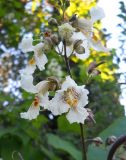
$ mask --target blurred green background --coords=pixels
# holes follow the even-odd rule
[[[49,17],[60,18],[60,12],[58,4],[58,0],[6,0],[1,0],[0,3],[0,157],[4,160],[18,159],[31,160],[81,160],[81,142],[79,124],[74,124],[70,125],[65,116],[55,117],[48,111],[41,112],[41,115],[36,120],[28,121],[20,118],[20,112],[25,111],[28,109],[34,97],[20,88],[20,77],[19,70],[25,67],[28,59],[28,55],[21,52],[18,48],[18,46],[24,34],[32,34],[35,38],[41,33],[47,30]],[[86,71],[89,64],[94,61],[98,62],[103,61],[107,62],[98,67],[102,74],[93,79],[87,86],[90,92],[89,99],[90,102],[87,107],[91,108],[95,116],[96,124],[86,124],[84,127],[86,138],[93,138],[99,135],[105,140],[110,135],[120,136],[126,132],[126,119],[124,116],[124,106],[121,105],[119,101],[119,97],[121,93],[120,85],[118,82],[121,73],[116,73],[121,58],[117,56],[115,48],[109,53],[91,51],[91,56],[85,61],[83,61],[73,58],[70,61],[71,70],[75,80],[81,85],[86,82]],[[65,65],[63,61],[59,56],[52,52],[47,55],[49,62],[46,66],[46,70],[42,72],[36,71],[34,84],[46,78],[45,77],[54,75],[63,79],[66,75]],[[72,16],[75,12],[81,17],[89,17],[88,11],[98,3],[94,0],[71,0],[71,4],[66,13],[65,17]],[[104,160],[103,157],[105,157],[108,151],[103,146],[100,148],[93,145],[88,148],[88,154],[89,160]],[[105,45],[111,34],[107,33],[105,29],[101,30],[102,26],[101,22],[95,23],[95,33],[102,41]],[[126,19],[126,7],[122,1],[120,4],[120,14],[119,16],[125,23]],[[126,35],[126,29],[120,24],[122,31],[119,35]],[[119,40],[122,42],[126,40],[122,38]],[[116,62],[112,61],[116,58]]]

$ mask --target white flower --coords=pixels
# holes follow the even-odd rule
[[[21,74],[21,87],[26,91],[31,93],[35,93],[40,94],[38,95],[45,94],[48,90],[48,81],[45,80],[38,83],[39,84],[34,85],[33,82],[33,76],[28,74]]]
[[[71,54],[75,54],[78,58],[84,60],[89,57],[89,53],[90,53],[87,39],[84,35],[83,33],[79,32],[74,32],[72,37],[71,38],[71,39],[73,42],[70,46],[66,46],[66,53],[67,57],[71,56]],[[82,47],[83,51],[82,49],[82,53],[79,52],[79,47],[78,49],[74,49],[74,42],[78,40],[82,40],[82,44],[79,46]],[[57,49],[56,47],[56,51],[60,54],[64,55],[65,54],[63,44],[61,41],[60,44],[59,44]]]
[[[51,111],[54,115],[60,115],[64,113],[68,112],[66,116],[69,122],[72,123],[76,122],[79,123],[84,123],[84,121],[87,117],[89,115],[87,111],[84,107],[85,106],[88,104],[88,98],[87,94],[89,93],[87,89],[84,88],[84,86],[77,86],[77,85],[74,80],[69,77],[71,76],[68,76],[64,82],[61,87],[61,90],[58,90],[53,99],[48,103],[48,107],[47,109]]]
[[[43,97],[37,96],[35,97],[30,107],[27,112],[24,112],[20,113],[21,118],[28,119],[29,120],[36,119],[38,117],[40,110],[40,106],[42,106],[42,107],[46,105],[47,105],[48,101],[48,93],[47,93],[42,96]]]
[[[45,50],[45,45],[47,46],[45,42],[45,44],[40,42],[40,43],[34,46],[32,45],[33,41],[33,38],[28,38],[24,37],[22,40],[22,41],[19,45],[19,47],[24,53],[32,51],[34,52],[33,58],[32,59],[26,67],[26,69],[22,72],[26,72],[28,74],[32,74],[36,68],[35,66],[37,66],[41,71],[45,69],[45,65],[48,61],[48,60],[43,50]],[[34,62],[33,60],[34,58]]]
[[[69,23],[65,23],[60,26],[58,26],[59,31],[58,29],[59,33],[59,34],[61,38],[66,40],[67,38],[67,40],[71,38],[73,34],[73,33],[75,30]]]
[[[19,49],[21,49],[24,53],[28,52],[33,51],[33,47],[32,42],[33,44],[33,38],[31,37],[23,37],[23,38],[20,44],[19,45]]]
[[[96,40],[93,35],[93,24],[98,20],[100,20],[105,17],[105,14],[103,9],[99,7],[95,6],[97,7],[93,7],[90,11],[91,19],[80,18],[76,20],[73,24],[74,27],[80,29],[83,34],[84,34],[88,41],[88,45],[92,48],[96,50],[96,51],[100,51],[107,52],[110,50],[108,49],[102,45],[101,41],[100,40]]]
[[[37,84],[38,85],[33,85],[33,76],[31,75],[25,74],[21,74],[21,86],[25,91],[36,94],[37,95],[34,100],[27,112],[21,113],[21,118],[27,119],[31,120],[37,118],[38,114],[39,116],[40,106],[41,106],[45,108],[46,108],[46,104],[47,106],[49,102],[48,94],[49,96],[48,87],[48,81],[42,81]]]
[[[104,18],[105,16],[104,10],[102,8],[98,7],[93,7],[90,11],[91,19],[80,18],[76,20],[78,21],[75,23],[75,27],[79,28],[80,29],[84,31],[82,32],[86,35],[84,36],[90,37],[92,34],[93,28],[93,24],[98,20],[100,20]]]

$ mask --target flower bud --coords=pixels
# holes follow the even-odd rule
[[[101,71],[97,70],[98,69],[94,69],[91,74],[92,77],[93,75],[93,77],[98,75],[101,74]]]
[[[53,45],[52,41],[50,37],[46,37],[44,40],[44,44],[42,49],[43,49],[44,52],[48,52],[50,49],[51,51],[51,49]]]
[[[81,40],[75,40],[73,46],[74,49],[76,49],[84,42]]]
[[[68,8],[70,5],[70,0],[65,0],[65,8]]]
[[[52,42],[54,45],[58,45],[59,43],[59,39],[58,35],[54,34],[52,34],[50,38],[51,38]]]
[[[48,24],[51,25],[58,25],[58,23],[56,19],[55,18],[51,18],[48,20]]]
[[[81,46],[79,46],[74,50],[79,54],[84,54],[85,52],[85,48],[84,47],[80,45]]]
[[[59,39],[57,35],[56,34],[52,34],[50,38],[51,38],[52,42],[54,45],[58,45],[59,43]]]
[[[105,143],[106,145],[110,145],[114,143],[116,143],[114,142],[118,139],[114,136],[111,136],[107,138]]]
[[[69,22],[72,22],[76,20],[77,19],[76,15],[77,17],[77,14],[73,14],[71,18],[70,17]]]
[[[96,123],[94,117],[94,115],[91,109],[87,108],[86,109],[89,114],[85,121],[86,124],[87,122],[87,124],[92,126],[92,124]]]
[[[93,139],[93,143],[94,142],[96,146],[98,146],[102,144],[103,144],[103,140],[99,137],[97,137]]]
[[[48,77],[47,80],[49,81],[49,85],[48,88],[49,86],[49,91],[55,91],[59,89],[60,87],[59,82],[57,78],[52,76],[53,77]]]
[[[92,73],[92,72],[97,66],[96,62],[91,62],[89,66],[87,71],[88,71],[89,74]]]

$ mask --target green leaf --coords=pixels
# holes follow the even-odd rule
[[[75,132],[73,133],[79,133],[80,135],[80,130],[79,125],[75,123],[71,124],[69,123],[65,116],[60,116],[58,119],[58,127],[60,131],[65,132],[73,132],[71,133]]]
[[[65,140],[64,140],[57,136],[52,134],[47,134],[48,144],[49,144],[55,148],[58,149],[62,150],[68,153],[76,160],[82,160],[82,156],[80,151],[71,143]]]

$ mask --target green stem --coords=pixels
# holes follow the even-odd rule
[[[81,135],[82,140],[82,144],[83,150],[82,149],[83,155],[83,156],[82,160],[87,160],[86,150],[85,141],[84,133],[83,128],[83,124],[80,123]]]
[[[86,150],[85,141],[83,129],[83,125],[80,123],[81,136],[83,149],[82,152],[83,156],[82,160],[87,160]],[[66,43],[64,39],[63,43],[64,47],[64,57],[66,65],[67,71],[68,73],[71,77],[72,79],[72,76],[70,68],[69,61],[67,57],[66,50]]]
[[[69,61],[67,57],[66,50],[66,41],[65,40],[63,41],[64,47],[64,57],[67,69],[68,74],[71,76],[72,79],[72,75],[70,69]]]

